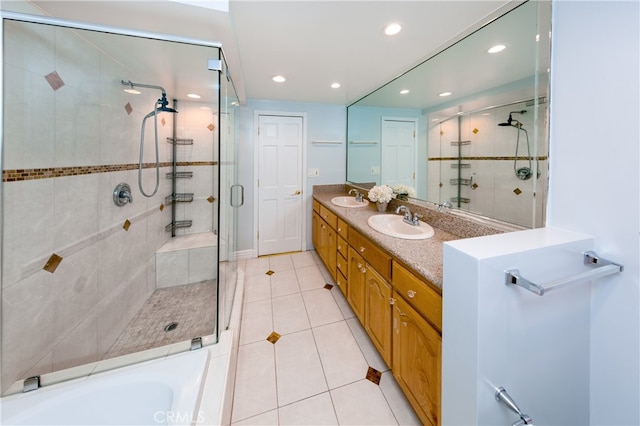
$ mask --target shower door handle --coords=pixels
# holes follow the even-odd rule
[[[231,186],[231,190],[230,205],[233,207],[240,207],[244,205],[244,189],[243,185],[237,184],[235,184]],[[234,192],[235,187],[240,189],[240,201],[239,205],[234,203],[235,196],[234,198],[235,190]]]

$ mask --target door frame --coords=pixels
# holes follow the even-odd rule
[[[302,118],[302,162],[300,171],[302,176],[302,190],[301,215],[301,251],[306,251],[307,247],[307,193],[307,177],[305,172],[307,161],[307,113],[301,112],[295,112],[264,110],[254,110],[254,129],[253,133],[254,141],[254,171],[253,188],[254,186],[253,242],[254,251],[257,258],[260,254],[258,241],[259,223],[258,219],[259,211],[259,191],[258,182],[260,174],[260,161],[259,136],[258,132],[260,119],[261,116],[296,117]]]

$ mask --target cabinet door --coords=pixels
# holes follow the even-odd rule
[[[365,324],[365,300],[366,278],[366,266],[363,257],[356,252],[352,247],[349,247],[348,272],[348,277],[347,300],[362,324]]]
[[[325,263],[331,275],[334,280],[336,279],[337,249],[337,236],[336,232],[331,227],[327,225],[326,228],[325,250]]]
[[[391,339],[392,311],[390,302],[392,294],[391,286],[373,269],[367,265],[366,280],[365,327],[365,328],[382,357],[388,366],[391,366],[391,352],[392,354]]]
[[[395,303],[393,309],[393,339],[392,370],[395,378],[424,424],[436,426],[440,424],[441,355],[441,336],[437,331],[400,297],[394,293]]]
[[[319,254],[319,244],[320,224],[321,220],[317,212],[314,210],[312,214],[312,241],[313,245],[316,249],[316,250]]]

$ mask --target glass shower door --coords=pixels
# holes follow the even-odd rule
[[[244,201],[243,188],[238,184],[236,154],[237,147],[236,141],[237,127],[236,113],[239,105],[237,94],[230,78],[224,57],[222,57],[222,70],[219,75],[220,83],[220,115],[219,119],[220,127],[219,163],[220,179],[220,232],[219,239],[220,243],[219,258],[219,299],[218,334],[229,327],[238,276],[236,256],[237,220],[237,209],[243,205]]]

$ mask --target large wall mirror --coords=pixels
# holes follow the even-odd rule
[[[551,1],[530,1],[519,4],[485,25],[469,30],[469,34],[402,75],[348,107],[347,152],[347,182],[364,188],[376,184],[386,184],[416,199],[434,203],[451,205],[455,209],[525,227],[544,227],[547,193],[549,84]]]

